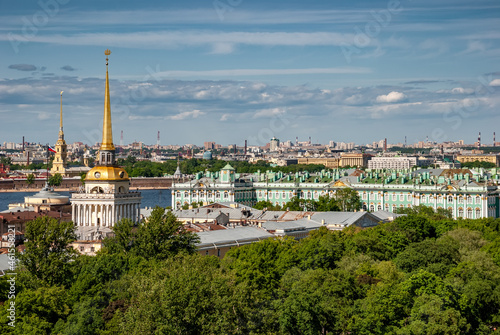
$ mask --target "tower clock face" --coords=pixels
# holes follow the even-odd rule
[[[101,175],[100,172],[95,172],[94,174],[95,178],[100,178]]]

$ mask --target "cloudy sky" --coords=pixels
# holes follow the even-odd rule
[[[120,130],[124,131],[124,142],[141,141],[147,144],[156,144],[157,131],[161,131],[161,144],[201,144],[205,141],[242,145],[247,138],[249,144],[263,145],[274,135],[282,141],[312,138],[312,142],[327,143],[331,140],[362,144],[387,138],[389,143],[403,142],[406,135],[408,143],[422,140],[474,142],[481,131],[484,143],[492,143],[494,131],[500,132],[500,3],[496,1],[445,0],[325,1],[198,0],[194,1],[62,0],[18,1],[0,0],[0,141],[20,141],[23,134],[29,142],[53,143],[57,140],[60,91],[64,91],[64,128],[67,142],[79,141],[91,144],[100,141],[104,99],[105,49],[112,49],[109,65],[114,141],[119,144]]]

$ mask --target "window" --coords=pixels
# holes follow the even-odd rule
[[[84,252],[84,246],[80,246],[80,248],[79,246],[80,252]]]
[[[95,250],[95,247],[91,247],[90,250],[92,252],[96,251]]]
[[[279,192],[277,192],[279,191],[275,192],[275,199],[279,199]]]
[[[448,202],[451,203],[453,202],[453,198],[450,194],[450,196],[448,196]]]
[[[477,218],[481,218],[481,210],[480,208],[476,208],[475,211],[475,217]]]
[[[378,206],[377,204],[377,209],[378,211],[382,210],[382,206],[379,204]]]
[[[217,249],[217,256],[220,257],[220,249]]]
[[[181,193],[179,192],[177,192],[176,195],[176,197],[181,197]]]
[[[392,212],[396,212],[396,205],[392,205]]]
[[[458,201],[460,203],[464,203],[464,199],[463,196],[459,196]]]
[[[443,202],[443,198],[440,194],[437,198],[438,203],[442,203]]]
[[[373,212],[374,210],[374,206],[372,203],[370,206],[370,212]]]
[[[362,198],[363,200],[367,200],[367,193],[365,192],[363,192]]]
[[[308,191],[307,194],[307,199],[312,199],[312,195],[310,191]]]
[[[467,203],[470,204],[472,204],[473,200],[472,202],[472,197],[469,195],[467,195],[466,200],[467,198]]]
[[[411,194],[409,194],[411,193],[407,194],[407,201],[411,201]]]
[[[284,190],[282,193],[282,198],[285,199],[286,197],[286,193]]]
[[[228,197],[228,192],[224,192],[224,198],[227,199]]]
[[[386,202],[385,206],[385,210],[388,211],[389,211],[389,206]]]
[[[402,193],[399,195],[399,199],[400,201],[404,201],[404,195]]]
[[[458,211],[458,217],[463,218],[464,216],[464,212],[463,208],[459,208]]]
[[[392,195],[392,201],[396,201],[396,195],[394,192]]]
[[[389,200],[389,194],[388,193],[384,193],[384,200],[387,201]]]
[[[209,255],[209,251],[207,250],[205,253],[205,255]]]
[[[421,198],[421,202],[423,202],[423,203],[427,201],[426,195],[422,195]]]
[[[472,219],[473,217],[473,212],[472,208],[468,208],[467,211],[467,218]]]
[[[365,212],[367,210],[367,206],[365,202],[362,207],[362,208]]]

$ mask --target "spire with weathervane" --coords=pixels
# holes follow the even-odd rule
[[[67,145],[64,138],[63,125],[62,99],[63,90],[60,93],[60,127],[57,141],[55,147],[56,152],[54,157],[53,164],[51,171],[52,174],[58,173],[62,175],[65,175],[67,156]]]
[[[110,99],[109,84],[108,67],[108,56],[112,53],[108,48],[105,52],[106,58],[106,70],[105,91],[104,112],[103,125],[102,140],[99,151],[99,165],[114,165],[115,161],[115,147],[113,143],[112,130],[111,116]]]

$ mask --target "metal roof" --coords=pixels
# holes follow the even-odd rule
[[[271,234],[260,228],[247,226],[248,227],[239,227],[228,229],[202,232],[196,233],[200,238],[200,242],[196,245],[199,246],[210,244],[215,244],[217,245],[231,243],[250,243],[253,241],[257,241],[269,238],[275,236]]]

